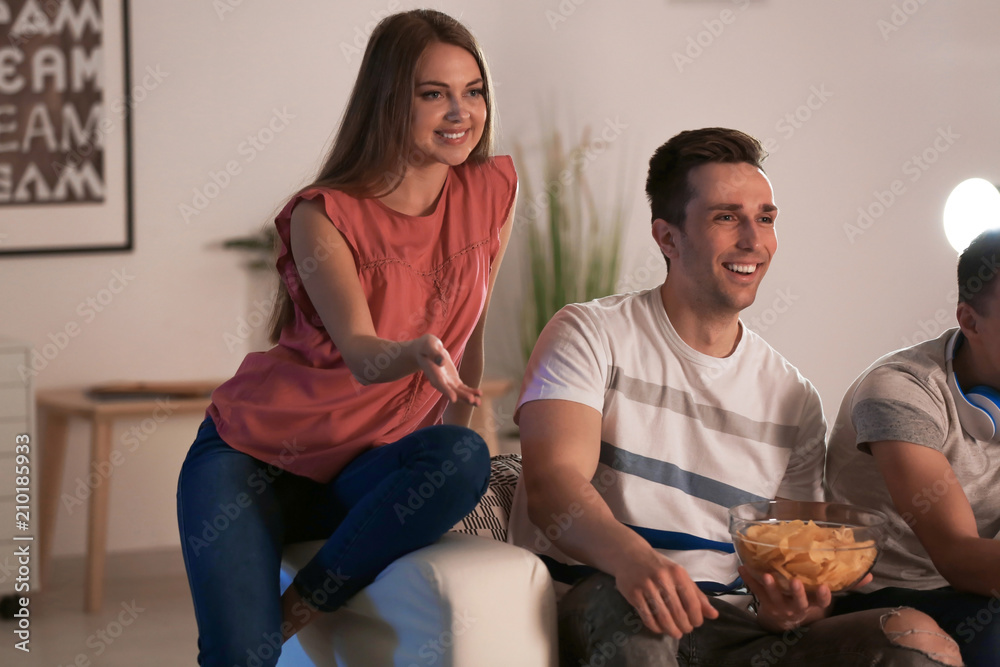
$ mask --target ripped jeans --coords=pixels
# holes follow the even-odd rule
[[[704,624],[679,640],[653,633],[644,626],[637,612],[618,591],[612,576],[599,572],[582,579],[560,599],[558,606],[560,654],[560,667],[693,667],[697,666],[734,667],[806,666],[811,667],[869,667],[877,665],[887,667],[939,667],[942,663],[916,650],[895,645],[883,629],[884,617],[892,616],[893,610],[877,609],[832,617],[779,634],[764,630],[753,615],[721,600],[710,598],[713,607],[719,611],[719,617]]]
[[[900,588],[885,588],[869,593],[851,593],[834,601],[833,614],[849,613],[872,608],[891,606],[908,606],[923,612],[934,619],[957,643],[961,651],[962,657],[968,667],[1000,667],[1000,595],[989,597],[957,591],[949,587],[930,590],[919,590]]]

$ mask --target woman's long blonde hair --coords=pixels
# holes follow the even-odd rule
[[[417,63],[425,50],[432,43],[451,44],[465,49],[474,57],[482,74],[487,114],[481,139],[468,157],[472,162],[482,162],[493,154],[495,135],[491,76],[480,46],[469,30],[454,18],[434,10],[420,9],[388,16],[381,21],[371,35],[358,74],[330,152],[315,180],[298,192],[318,187],[340,190],[354,196],[366,198],[383,196],[393,191],[401,182],[409,165],[420,165],[426,157],[411,144],[411,117]],[[293,304],[284,282],[279,281],[278,294],[271,316],[270,341],[277,344],[282,328],[294,319]]]

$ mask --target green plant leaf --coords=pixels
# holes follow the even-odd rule
[[[527,360],[541,331],[555,313],[566,304],[594,299],[614,293],[620,264],[621,239],[627,214],[622,184],[616,184],[613,204],[607,214],[597,205],[584,173],[587,161],[581,158],[589,142],[589,129],[584,129],[579,142],[566,146],[552,123],[545,123],[541,148],[543,182],[537,184],[529,177],[522,147],[518,144],[514,150],[526,202],[536,203],[534,193],[540,184],[546,213],[527,220],[528,262],[529,269],[522,332],[522,349]]]

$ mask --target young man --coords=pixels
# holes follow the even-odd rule
[[[827,463],[827,478],[832,499],[878,508],[890,516],[889,534],[871,586],[838,602],[835,612],[905,604],[929,613],[957,641],[967,665],[1000,665],[1000,542],[996,538],[1000,527],[1000,437],[996,426],[1000,413],[1000,287],[995,277],[1000,269],[1000,229],[979,235],[958,259],[958,326],[938,338],[890,354],[874,363],[848,390],[832,433]]]
[[[772,188],[760,167],[764,154],[758,141],[739,131],[714,128],[680,133],[658,149],[651,159],[646,189],[652,207],[652,234],[669,267],[661,287],[565,307],[546,327],[532,355],[515,416],[521,431],[523,471],[511,523],[511,540],[542,555],[557,581],[572,586],[559,601],[562,665],[656,665],[719,664],[763,665],[940,664],[901,643],[940,654],[947,664],[957,664],[957,650],[930,619],[912,610],[878,610],[826,620],[831,594],[825,587],[809,597],[797,580],[790,595],[783,595],[770,575],[760,582],[744,578],[759,600],[758,617],[746,611],[746,596],[714,597],[740,592],[737,561],[727,528],[727,508],[748,501],[773,498],[820,499],[826,428],[819,395],[797,370],[739,321],[740,311],[752,304],[777,246]],[[885,634],[915,628],[929,631],[891,640]]]

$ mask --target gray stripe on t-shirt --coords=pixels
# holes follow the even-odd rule
[[[619,367],[611,366],[609,370],[608,389],[618,391],[628,400],[672,411],[700,422],[708,429],[745,438],[779,447],[792,448],[798,440],[799,426],[778,424],[753,420],[734,412],[721,408],[698,403],[690,393],[669,387],[646,382],[624,374]]]
[[[647,457],[627,451],[605,441],[601,441],[600,462],[615,470],[680,490],[686,494],[727,508],[744,503],[768,499],[699,474],[685,470],[674,464]]]
[[[943,450],[945,435],[940,426],[930,414],[908,403],[892,399],[878,398],[864,399],[854,405],[851,415],[857,435],[857,444],[884,441],[901,441],[927,446],[939,451]]]

